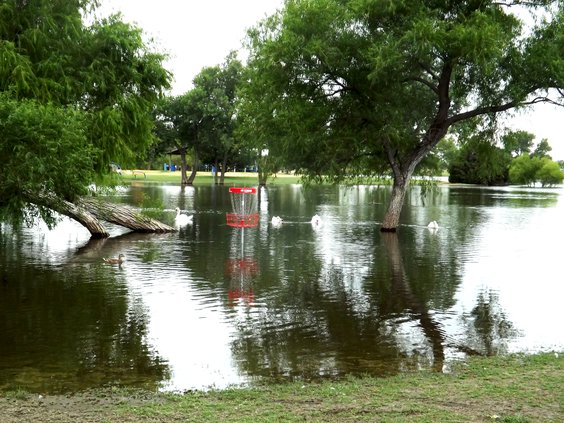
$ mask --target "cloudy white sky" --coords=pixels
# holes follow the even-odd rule
[[[161,50],[171,55],[165,66],[174,74],[172,94],[181,94],[190,89],[194,77],[206,66],[213,66],[223,63],[229,52],[233,50],[240,50],[247,29],[263,18],[282,7],[284,0],[102,0],[102,14],[121,11],[126,21],[136,23],[147,35],[153,37]],[[536,143],[546,137],[553,149],[551,154],[555,160],[564,159],[564,109],[546,105],[539,105],[532,111],[520,114],[508,123],[514,129],[524,130],[536,134]]]

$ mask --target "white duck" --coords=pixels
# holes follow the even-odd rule
[[[439,227],[438,223],[436,221],[432,221],[426,226],[430,229],[438,229]]]
[[[179,208],[177,206],[176,209],[175,226],[183,226],[192,223],[193,215],[190,215],[182,214]]]
[[[322,222],[322,220],[320,216],[316,214],[312,217],[311,222],[311,223],[314,227],[318,227],[321,226]]]
[[[282,225],[283,221],[283,220],[281,217],[277,216],[273,216],[271,220],[271,224],[275,227],[279,227]]]

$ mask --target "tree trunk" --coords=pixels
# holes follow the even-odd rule
[[[197,174],[197,170],[199,165],[199,159],[198,154],[196,150],[194,150],[193,161],[193,167],[190,175],[186,183],[186,185],[188,185],[192,186],[194,181]]]
[[[225,181],[225,175],[227,168],[227,157],[228,159],[227,152],[224,155],[222,163],[222,170],[219,183],[220,185],[224,185]]]
[[[109,237],[109,233],[95,215],[85,208],[80,205],[72,203],[49,194],[39,194],[35,193],[28,196],[30,202],[46,207],[70,218],[82,224],[90,233],[93,238],[105,238]]]
[[[173,232],[175,229],[161,222],[143,215],[137,211],[127,206],[101,201],[95,198],[89,197],[84,197],[79,199],[75,203],[76,205],[86,210],[92,215],[99,219],[125,227],[137,232]]]
[[[267,184],[268,173],[267,172],[263,172],[261,168],[259,168],[258,171],[258,180],[259,186],[266,186]]]
[[[31,193],[27,196],[30,202],[51,209],[78,222],[88,230],[93,238],[105,238],[109,237],[109,233],[100,221],[102,220],[128,228],[136,232],[155,233],[174,232],[175,229],[161,222],[143,215],[128,206],[105,202],[92,197],[85,197],[76,199],[74,203],[62,199],[50,194],[45,194]]]
[[[391,196],[381,229],[382,232],[396,232],[397,228],[399,224],[400,216],[411,175],[394,175],[394,181]]]
[[[437,142],[439,141],[428,136],[425,142],[402,162],[399,158],[397,150],[393,147],[388,139],[383,140],[389,163],[393,173],[393,186],[388,208],[384,217],[381,232],[396,232],[399,224],[400,216],[408,186],[416,167]],[[447,130],[441,127],[441,133],[434,131],[433,134],[440,138]]]
[[[179,150],[181,161],[181,185],[187,185],[188,183],[187,169],[186,154],[186,148],[179,149]]]
[[[217,185],[218,185],[219,171],[219,163],[217,159],[217,157],[214,161],[214,163],[215,171],[213,177],[214,175],[214,184]]]

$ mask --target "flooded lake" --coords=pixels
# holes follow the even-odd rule
[[[243,230],[226,225],[226,213],[233,211],[228,187],[205,186],[187,187],[141,184],[120,190],[112,200],[152,210],[159,219],[173,225],[176,207],[193,216],[193,222],[171,234],[137,234],[112,226],[110,239],[90,240],[87,230],[67,219],[54,230],[49,232],[42,224],[17,231],[6,225],[0,226],[0,390],[21,388],[34,392],[54,393],[115,384],[178,391],[283,380],[312,380],[366,374],[385,376],[420,368],[447,372],[453,362],[469,355],[564,350],[561,310],[563,289],[564,189],[459,187],[442,185],[423,196],[419,187],[413,187],[408,194],[397,235],[379,232],[390,188],[322,186],[305,190],[301,185],[276,186],[257,190],[258,227]],[[103,257],[117,257],[121,252],[127,259],[121,266],[104,264]],[[271,224],[272,216],[280,216],[284,222],[276,227]],[[322,218],[320,226],[309,223],[316,213]],[[439,229],[428,229],[428,222],[438,221]]]

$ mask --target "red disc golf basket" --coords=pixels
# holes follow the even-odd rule
[[[227,225],[232,227],[245,228],[256,227],[259,221],[259,216],[257,212],[257,207],[256,188],[242,187],[230,187],[229,189],[233,211],[233,213],[226,213]]]

